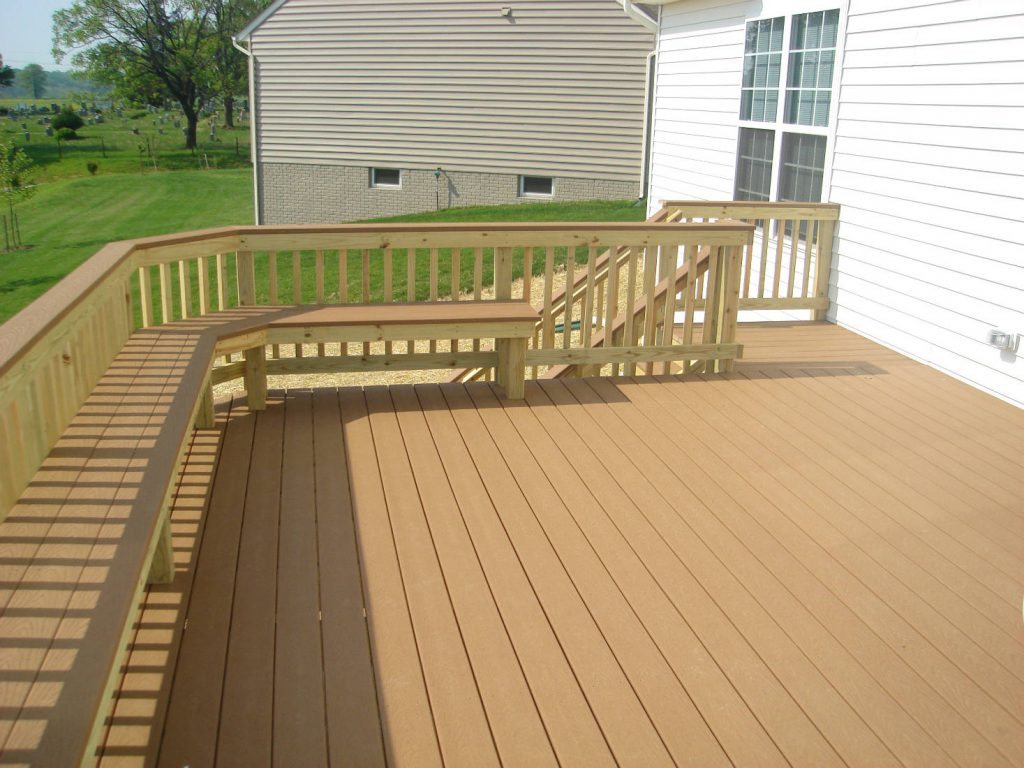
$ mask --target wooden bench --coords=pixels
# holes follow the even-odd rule
[[[146,582],[169,582],[175,577],[168,516],[180,468],[194,423],[212,426],[211,367],[216,356],[231,348],[246,352],[246,381],[255,407],[264,407],[266,390],[264,344],[310,342],[494,337],[497,341],[498,379],[509,397],[523,397],[526,344],[537,320],[537,312],[523,302],[448,302],[439,304],[311,307],[243,307],[135,332],[107,370],[0,528],[0,567],[4,575],[0,598],[0,695],[7,713],[0,717],[0,762],[55,766],[91,764]]]

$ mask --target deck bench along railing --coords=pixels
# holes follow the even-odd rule
[[[10,460],[0,463],[0,516],[10,508],[134,330],[199,317],[240,306],[482,300],[533,299],[541,318],[526,362],[536,371],[564,364],[621,364],[628,373],[637,365],[674,360],[712,360],[723,369],[740,351],[734,340],[739,253],[750,248],[755,227],[730,220],[701,224],[646,223],[379,225],[226,228],[110,244],[5,326],[0,340],[0,448]],[[481,339],[387,341],[371,349],[371,342],[271,345],[267,351],[266,373],[327,372],[376,368],[493,367],[498,357]],[[721,319],[714,336],[704,335],[699,346],[674,344],[671,306],[635,324],[612,345],[598,344],[600,325],[581,321],[585,317],[634,316],[636,308],[671,284],[680,263],[707,253],[715,270],[713,290],[705,289],[706,312]],[[612,253],[623,268],[623,290],[597,291],[602,255]],[[210,377],[214,383],[244,376],[245,364],[240,355],[223,358]],[[562,284],[577,285],[577,275],[591,289],[564,302],[560,323],[554,301]]]

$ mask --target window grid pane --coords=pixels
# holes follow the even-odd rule
[[[777,116],[782,57],[784,16],[747,23],[746,34],[740,115],[740,119],[762,122],[774,122]]]
[[[770,199],[775,133],[769,130],[740,128],[739,147],[736,176],[735,199],[742,200],[767,201]]]
[[[791,124],[825,127],[829,124],[831,96],[838,28],[839,10],[829,10],[797,15],[793,17],[792,23],[784,121]]]

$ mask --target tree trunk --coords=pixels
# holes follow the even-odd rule
[[[198,115],[192,111],[186,111],[185,115],[186,119],[186,140],[185,149],[195,149],[197,146],[197,137]]]
[[[227,96],[224,100],[225,128],[230,129],[234,129],[234,101],[233,97]]]

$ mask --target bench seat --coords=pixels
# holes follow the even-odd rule
[[[226,339],[261,345],[265,334],[300,340],[314,330],[336,334],[351,331],[367,341],[378,337],[381,328],[415,330],[410,339],[434,332],[447,339],[452,327],[521,343],[524,350],[538,313],[522,302],[450,302],[442,304],[311,307],[243,307],[136,331],[110,365],[0,527],[0,696],[6,712],[0,720],[0,763],[51,766],[91,764],[146,581],[169,582],[175,577],[168,516],[179,473],[194,423],[212,424],[211,368]],[[264,350],[261,346],[246,353],[253,358]]]

